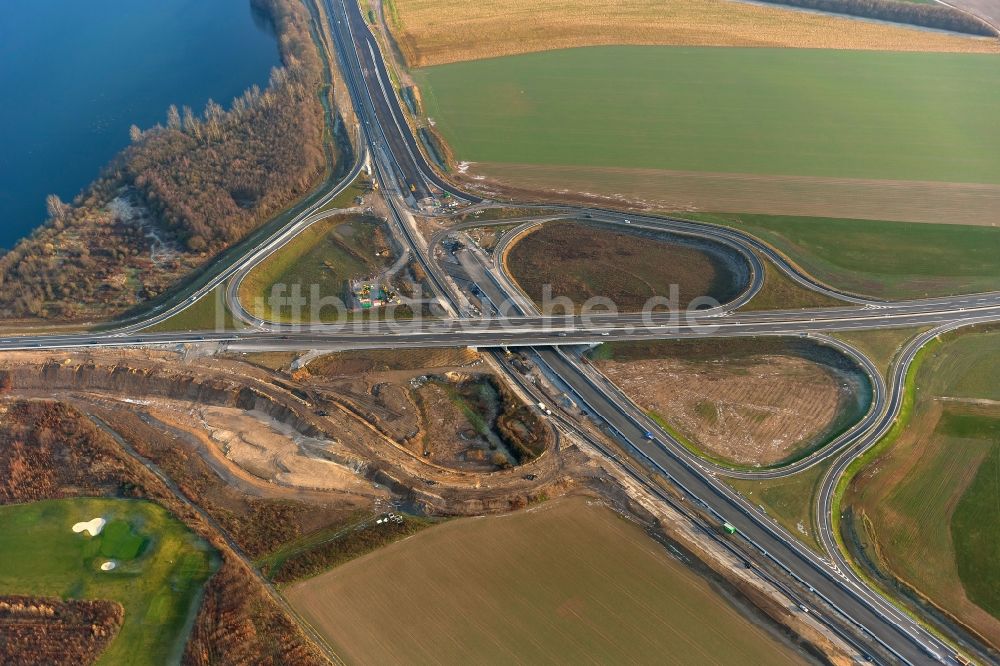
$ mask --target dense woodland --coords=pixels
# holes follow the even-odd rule
[[[52,195],[48,200],[49,220],[0,259],[0,318],[82,320],[117,314],[162,292],[188,272],[236,242],[309,190],[322,177],[326,164],[323,146],[324,112],[318,94],[323,81],[323,66],[312,39],[310,12],[299,0],[251,0],[254,6],[274,20],[284,67],[273,69],[267,89],[252,86],[227,109],[210,100],[202,113],[170,106],[164,124],[145,130],[132,126],[132,143],[106,168],[104,174],[68,205]]]
[[[997,32],[991,26],[968,14],[948,6],[937,4],[912,2],[908,0],[764,0],[772,3],[895,22],[984,36],[996,36]]]

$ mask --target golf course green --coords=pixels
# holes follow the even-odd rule
[[[0,594],[51,596],[69,599],[100,599],[120,602],[125,610],[123,626],[100,660],[101,664],[150,664],[177,663],[182,655],[190,620],[197,611],[198,592],[216,567],[217,557],[209,546],[158,505],[140,500],[82,498],[46,501],[0,507]],[[106,522],[96,537],[85,531],[73,532],[73,525],[102,517]],[[101,565],[113,561],[114,569],[102,570]]]

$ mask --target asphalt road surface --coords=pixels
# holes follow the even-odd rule
[[[858,579],[840,553],[834,539],[831,512],[834,485],[847,465],[882,436],[898,413],[906,368],[920,346],[937,333],[974,323],[1000,320],[1000,292],[889,303],[842,293],[801,273],[770,247],[738,231],[676,219],[630,215],[608,210],[550,206],[553,215],[691,234],[733,247],[746,257],[751,269],[748,287],[734,303],[697,313],[597,314],[590,316],[540,316],[512,281],[473,250],[456,264],[491,300],[510,303],[511,317],[475,318],[463,309],[470,300],[431,255],[439,237],[432,240],[431,251],[419,241],[411,220],[423,199],[444,193],[476,204],[481,200],[448,184],[426,162],[396,97],[377,43],[355,2],[326,0],[336,48],[366,144],[348,178],[321,199],[325,202],[352,182],[368,156],[389,200],[394,232],[423,266],[443,308],[441,320],[305,326],[282,325],[253,318],[238,301],[239,279],[325,214],[315,204],[183,301],[143,322],[100,333],[0,337],[0,350],[223,344],[234,350],[330,350],[445,346],[532,347],[548,373],[567,387],[594,417],[603,420],[639,463],[658,472],[719,521],[728,521],[758,557],[784,572],[805,591],[801,606],[821,619],[853,627],[870,647],[873,658],[886,663],[961,663],[956,652]],[[575,351],[582,345],[614,340],[679,338],[696,336],[815,335],[833,331],[923,325],[939,327],[908,345],[887,384],[877,379],[872,409],[861,423],[820,454],[835,459],[817,506],[823,540],[834,560],[821,559],[716,478],[717,468],[692,454],[649,421],[621,392],[581,365]],[[844,307],[737,313],[731,311],[757,293],[763,281],[763,269],[756,251],[801,285],[844,300]],[[145,333],[142,329],[180,312],[213,289],[228,282],[227,301],[236,316],[253,326],[248,330]],[[967,0],[992,5],[996,0]]]

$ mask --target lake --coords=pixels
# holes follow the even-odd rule
[[[95,178],[104,164],[129,143],[129,128],[133,123],[143,128],[165,122],[166,109],[171,103],[190,106],[200,113],[209,97],[224,105],[253,83],[265,85],[272,66],[281,65],[273,30],[266,18],[253,11],[247,0],[6,0],[0,6],[0,143],[0,248],[9,248],[46,219],[44,196],[53,192],[68,201]]]

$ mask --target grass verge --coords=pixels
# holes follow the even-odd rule
[[[204,331],[237,330],[243,327],[241,323],[236,321],[225,302],[225,284],[217,287],[199,299],[186,309],[159,323],[143,330],[147,333],[181,331]]]
[[[770,261],[761,256],[765,271],[764,282],[760,291],[745,305],[738,309],[742,311],[777,310],[803,308],[817,308],[843,306],[845,302],[815,291],[802,287],[796,283]]]

